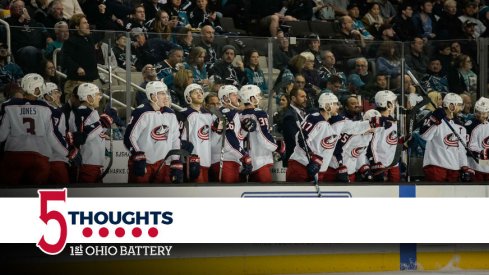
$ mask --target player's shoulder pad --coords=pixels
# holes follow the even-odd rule
[[[314,124],[320,122],[320,121],[324,121],[324,117],[318,113],[313,113],[311,114],[306,117],[306,121],[310,122]]]
[[[250,115],[255,113],[254,109],[245,109],[241,111],[241,114],[244,115]]]
[[[474,129],[479,125],[482,123],[478,120],[474,118],[475,119],[469,119],[469,120],[465,122],[464,127],[466,128],[467,132],[467,133],[471,133],[473,129]]]
[[[170,108],[165,106],[166,107],[162,107],[160,110],[161,113],[175,113],[173,109]]]
[[[341,122],[347,120],[345,119],[347,118],[342,115],[335,115],[337,116],[333,116],[327,121],[331,124],[334,124],[338,122]]]
[[[269,115],[266,112],[260,109],[255,109],[255,112],[254,113],[257,118],[260,117],[266,117]]]

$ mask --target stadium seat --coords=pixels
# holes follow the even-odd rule
[[[327,39],[332,38],[334,37],[337,31],[337,24],[336,22],[318,21],[312,21],[311,20],[310,25],[311,32],[318,34],[321,38]]]

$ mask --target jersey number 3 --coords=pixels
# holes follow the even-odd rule
[[[35,130],[35,120],[32,118],[28,117],[24,117],[23,120],[23,124],[28,124],[26,130],[27,133],[34,135],[36,135]]]

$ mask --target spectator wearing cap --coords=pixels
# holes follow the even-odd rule
[[[358,19],[360,18],[360,11],[357,3],[352,3],[347,6],[348,15],[353,19],[353,28],[354,30],[358,30],[361,34],[364,40],[373,40],[374,36],[367,30],[362,20]]]
[[[195,46],[199,46],[205,49],[206,51],[205,61],[207,68],[208,68],[217,61],[220,50],[219,46],[215,43],[214,44],[215,35],[215,31],[213,27],[209,25],[207,25],[201,28],[201,32],[200,41],[198,41],[195,45]]]
[[[75,87],[84,82],[91,82],[101,87],[97,66],[97,61],[95,49],[95,40],[91,35],[89,24],[84,14],[75,14],[70,20],[70,29],[75,30],[63,44],[62,51],[62,60],[63,68],[66,72],[67,80],[64,87],[64,91],[67,99],[70,98],[72,92]]]
[[[487,28],[480,20],[476,18],[478,10],[478,7],[477,2],[473,1],[467,1],[462,11],[463,13],[462,15],[458,17],[461,22],[463,23],[467,21],[472,21],[470,22],[476,23],[475,30],[475,36],[476,38],[480,37],[481,34],[485,32]]]
[[[399,12],[391,21],[392,26],[394,30],[398,36],[401,41],[412,41],[416,35],[416,30],[414,24],[412,20],[413,11],[413,7],[408,3],[401,3],[399,6]]]
[[[235,58],[236,50],[234,46],[230,45],[225,45],[222,49],[222,58],[212,65],[208,70],[209,76],[216,75],[222,78],[225,84],[237,86],[239,88],[246,80],[244,73],[244,65],[241,61],[236,62],[236,67],[232,64]]]
[[[0,87],[3,87],[11,82],[15,82],[23,77],[23,73],[21,68],[17,64],[7,61],[10,54],[8,47],[4,42],[0,42]]]
[[[319,36],[313,33],[308,36],[307,45],[307,49],[304,51],[312,53],[314,57],[314,68],[318,68],[321,64],[321,59],[320,48],[321,44]]]
[[[69,30],[68,25],[65,21],[61,21],[57,23],[56,23],[54,27],[55,38],[52,42],[48,43],[48,44],[45,50],[44,55],[46,58],[51,59],[53,58],[53,52],[57,49],[61,49],[64,43],[68,38],[69,40]]]
[[[168,57],[155,66],[157,75],[157,79],[165,82],[168,87],[173,87],[174,74],[178,71],[180,64],[183,68],[183,49],[177,46],[171,49],[168,55]]]
[[[423,76],[422,81],[427,90],[433,90],[438,91],[444,93],[449,93],[448,86],[448,82],[447,75],[443,69],[442,63],[438,55],[434,55],[434,56],[430,58],[430,61],[427,68],[426,74]]]
[[[462,31],[462,22],[458,19],[457,6],[457,2],[454,0],[446,0],[444,3],[444,7],[440,17],[438,21],[438,39],[443,40],[454,39],[458,39],[463,36]]]
[[[163,59],[167,57],[167,53],[173,48],[177,46],[176,45],[166,40],[159,38],[153,38],[147,39],[142,29],[136,28],[131,31],[131,39],[133,40],[131,52],[135,54],[136,58],[135,67],[139,71],[147,64],[156,64],[163,60]]]
[[[414,14],[412,19],[418,36],[420,36],[424,39],[436,39],[437,26],[436,19],[432,13],[433,5],[432,0],[421,0],[419,3],[419,11]]]

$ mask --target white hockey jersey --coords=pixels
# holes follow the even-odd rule
[[[179,125],[175,114],[172,109],[165,107],[158,111],[154,111],[153,107],[149,103],[145,103],[134,110],[124,136],[124,143],[126,147],[131,153],[136,152],[144,152],[146,157],[147,164],[153,164],[160,160],[165,159],[169,151],[175,149],[180,149],[180,140]],[[167,161],[178,160],[179,156],[173,156]]]
[[[328,168],[331,159],[337,142],[340,137],[341,133],[357,134],[361,134],[369,130],[370,126],[368,121],[351,121],[340,115],[332,117],[327,122],[320,113],[314,113],[309,115],[308,115],[301,125],[302,131],[308,147],[311,152],[322,157],[323,159],[323,163],[320,169],[320,172],[325,172]],[[297,144],[290,159],[296,160],[303,165],[306,166],[309,161],[305,151],[304,141],[302,141],[301,132],[299,131],[296,136],[296,142]]]
[[[105,155],[105,133],[106,129],[103,128],[100,122],[100,117],[97,111],[83,105],[72,111],[69,118],[69,130],[72,132],[83,132],[87,134],[86,143],[80,146],[80,150],[82,157],[82,163],[84,164],[102,166],[104,165]]]
[[[398,133],[397,124],[393,118],[389,117],[392,121],[392,124],[390,128],[379,127],[375,129],[371,142],[371,152],[373,160],[373,164],[379,162],[386,167],[392,164],[394,159],[397,146],[398,142]]]
[[[200,160],[200,165],[203,167],[210,167],[211,163],[211,142],[210,138],[211,132],[211,128],[213,121],[212,115],[204,109],[200,111],[190,108],[186,108],[178,113],[178,119],[180,124],[181,140],[186,140],[192,143],[194,147],[193,151],[191,153],[199,156]],[[187,131],[189,136],[187,138]]]
[[[60,141],[64,144],[59,144],[60,148],[53,151],[53,155],[50,157],[49,161],[61,161],[67,163],[69,162],[67,157],[68,153],[67,146],[64,136],[65,136],[67,131],[66,126],[65,116],[61,108],[52,105],[47,102],[47,104],[51,107],[53,124],[54,129],[58,129],[57,130],[61,136],[61,140]]]
[[[489,123],[482,123],[474,118],[473,120],[466,121],[465,126],[469,136],[468,148],[472,151],[474,155],[479,156],[481,151],[489,148]],[[489,173],[489,166],[485,166],[481,165],[475,161],[472,157],[468,157],[469,167],[475,170],[480,172]]]
[[[334,168],[338,168],[339,164],[338,160],[342,160],[343,164],[347,167],[348,174],[354,174],[362,166],[368,163],[366,155],[367,149],[373,136],[371,133],[357,135],[343,134],[338,142],[335,152],[328,167]]]
[[[420,129],[420,134],[423,139],[427,141],[423,162],[423,166],[432,165],[452,170],[458,170],[463,166],[468,166],[466,151],[455,135],[448,126],[445,121],[438,125],[434,124],[435,118],[431,117],[426,118],[423,125]],[[457,123],[453,120],[449,120],[449,122],[461,138],[466,140],[466,128]]]
[[[14,98],[3,103],[0,110],[0,142],[6,141],[5,147],[5,151],[24,152],[35,152],[50,158],[55,154],[60,155],[64,154],[67,155],[66,145],[62,136],[53,125],[52,113],[51,109],[46,102],[38,100],[31,100]]]
[[[222,145],[222,140],[224,137],[223,160],[226,161],[232,161],[236,162],[240,164],[240,160],[245,152],[244,151],[242,142],[243,138],[240,134],[241,125],[239,115],[236,110],[230,110],[230,109],[221,107],[220,112],[226,117],[228,121],[226,131],[222,134],[218,134],[212,130],[211,137],[212,150],[211,159],[212,164],[220,162],[221,151]],[[213,119],[217,119],[217,117],[213,116]]]
[[[272,136],[269,131],[268,114],[260,109],[246,109],[241,112],[240,116],[242,120],[246,118],[250,118],[256,121],[257,125],[256,130],[250,133],[249,133],[241,129],[242,135],[246,138],[249,145],[249,153],[252,159],[253,172],[268,164],[273,164],[273,153],[277,148],[277,144]]]

